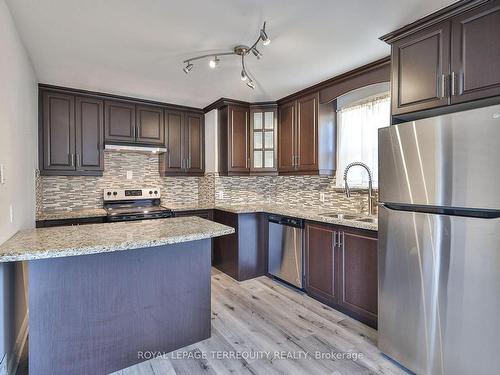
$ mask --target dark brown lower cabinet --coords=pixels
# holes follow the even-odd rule
[[[267,215],[260,213],[253,213],[237,214],[219,210],[214,210],[214,221],[223,224],[233,227],[236,231],[234,234],[213,238],[213,266],[236,280],[241,281],[265,275],[267,271]]]
[[[377,257],[377,232],[314,223],[307,223],[305,229],[305,289],[310,296],[343,312],[375,328],[377,327],[378,272]]]
[[[378,261],[377,234],[373,232],[350,229],[345,229],[339,233],[339,241],[338,245],[339,251],[339,303],[348,314],[372,326],[376,327],[377,323],[378,279]]]

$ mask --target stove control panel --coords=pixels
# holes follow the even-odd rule
[[[132,200],[149,199],[156,199],[161,198],[160,189],[157,187],[150,187],[152,188],[130,189],[104,189],[104,201]]]

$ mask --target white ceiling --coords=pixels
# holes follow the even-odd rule
[[[275,100],[316,83],[388,55],[390,51],[389,46],[377,39],[382,35],[454,2],[450,0],[261,0],[181,0],[175,1],[161,0],[7,0],[40,82],[194,106],[203,107],[221,97],[250,101]],[[224,51],[236,45],[254,43],[263,20],[268,20],[267,31],[273,42],[268,46],[259,48],[264,55],[260,61],[249,55],[246,66],[255,78],[257,86],[253,92],[239,79],[240,63],[236,56],[224,57],[216,70],[208,69],[208,61],[199,61],[188,76],[182,70],[184,59],[200,54]]]

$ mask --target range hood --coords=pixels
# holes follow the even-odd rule
[[[145,153],[149,154],[150,153],[154,154],[157,153],[163,153],[167,151],[167,149],[163,147],[159,147],[137,146],[122,145],[114,144],[106,144],[104,149],[106,150],[104,151],[123,152]]]

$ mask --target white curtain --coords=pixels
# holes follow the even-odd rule
[[[390,126],[390,97],[388,93],[382,95],[374,96],[352,104],[340,109],[337,114],[337,173],[336,184],[339,188],[344,186],[343,178],[345,167],[350,163],[356,161],[361,161],[368,165],[372,172],[374,183],[374,187],[378,187],[378,128]],[[368,184],[368,175],[364,169],[356,166],[350,169],[348,179],[350,186],[366,187]]]

